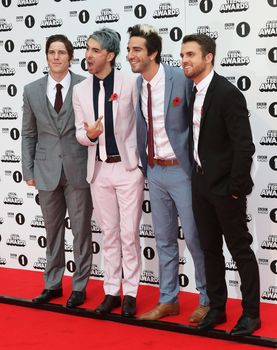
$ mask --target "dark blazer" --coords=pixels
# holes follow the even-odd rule
[[[188,136],[189,132],[188,127],[188,105],[193,84],[191,80],[187,79],[180,68],[172,67],[168,65],[163,65],[165,72],[165,88],[164,105],[165,127],[168,138],[172,148],[176,156],[184,170],[190,177],[191,173],[191,165],[188,159]],[[147,125],[141,109],[141,101],[140,96],[143,80],[142,76],[139,76],[137,80],[138,92],[138,103],[136,107],[137,123],[137,138],[139,154],[145,174],[147,170],[147,154],[146,150],[147,146]],[[179,97],[179,103],[174,104],[175,97]]]
[[[246,195],[251,192],[253,184],[250,174],[252,159],[255,149],[253,142],[249,120],[249,114],[243,94],[231,83],[226,78],[215,73],[213,78],[208,88],[203,105],[198,148],[199,157],[211,192],[217,195]],[[192,146],[192,113],[190,113],[190,138]]]

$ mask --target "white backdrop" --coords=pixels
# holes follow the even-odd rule
[[[147,23],[155,26],[163,39],[163,62],[176,66],[180,65],[179,57],[182,38],[185,34],[200,32],[212,36],[217,41],[216,71],[225,76],[242,91],[247,99],[256,151],[252,170],[255,186],[248,200],[248,217],[249,227],[254,239],[253,245],[259,264],[261,279],[261,300],[270,303],[277,303],[277,182],[276,178],[277,164],[276,146],[277,142],[277,94],[277,0],[173,0],[169,2],[156,1],[106,0],[99,1],[79,0],[1,0],[0,9],[0,160],[0,266],[41,271],[45,268],[45,248],[46,242],[44,224],[39,205],[37,191],[29,187],[22,181],[21,164],[21,146],[22,94],[24,85],[40,77],[47,72],[47,68],[44,51],[46,38],[50,35],[58,33],[66,34],[75,46],[75,57],[71,68],[74,72],[87,76],[84,58],[86,37],[95,30],[104,26],[114,28],[121,36],[121,52],[117,61],[117,69],[130,70],[126,57],[127,28],[138,23]],[[146,182],[142,220],[140,230],[143,267],[141,282],[153,285],[158,285],[158,259],[155,248],[155,242],[151,219],[151,209]],[[194,271],[191,257],[185,246],[182,231],[180,227],[180,286],[184,291],[195,292]],[[93,242],[93,265],[91,278],[103,278],[103,269],[101,255],[101,233],[94,220],[92,220]],[[235,264],[226,250],[226,277],[230,297],[240,298],[239,279]],[[72,252],[72,238],[69,219],[66,218],[66,251],[67,265],[66,274],[70,276],[75,269]]]

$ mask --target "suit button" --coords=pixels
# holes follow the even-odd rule
[[[62,155],[59,155],[59,158],[62,158]]]

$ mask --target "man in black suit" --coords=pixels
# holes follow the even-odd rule
[[[226,313],[227,289],[225,279],[225,262],[222,250],[223,242],[223,236],[233,259],[236,263],[241,280],[242,303],[243,313],[239,320],[230,333],[234,335],[249,335],[260,327],[261,323],[259,310],[260,298],[259,273],[256,258],[250,246],[252,239],[247,227],[246,218],[246,196],[251,192],[253,184],[250,174],[252,159],[255,149],[252,139],[248,112],[245,99],[241,92],[225,78],[214,72],[215,42],[210,37],[200,34],[193,34],[184,37],[181,50],[182,66],[185,75],[194,81],[195,101],[193,96],[189,105],[190,116],[191,159],[194,163],[192,181],[192,191],[193,209],[200,236],[201,245],[204,253],[208,295],[210,299],[210,310],[202,321],[198,325],[198,329],[209,329],[226,321]]]

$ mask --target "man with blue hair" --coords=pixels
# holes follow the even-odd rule
[[[87,181],[90,183],[96,219],[103,233],[102,248],[103,252],[105,274],[104,283],[105,299],[96,309],[96,313],[108,313],[121,305],[120,290],[122,280],[123,295],[122,316],[132,317],[136,312],[136,298],[138,286],[140,281],[141,265],[139,237],[139,224],[142,212],[142,206],[144,182],[143,174],[138,167],[138,155],[136,142],[135,111],[136,92],[135,77],[130,74],[126,74],[114,69],[115,60],[119,52],[120,42],[119,35],[108,27],[94,32],[87,40],[86,53],[86,61],[90,76],[75,88],[73,94],[73,103],[76,121],[76,137],[80,144],[88,147]]]

